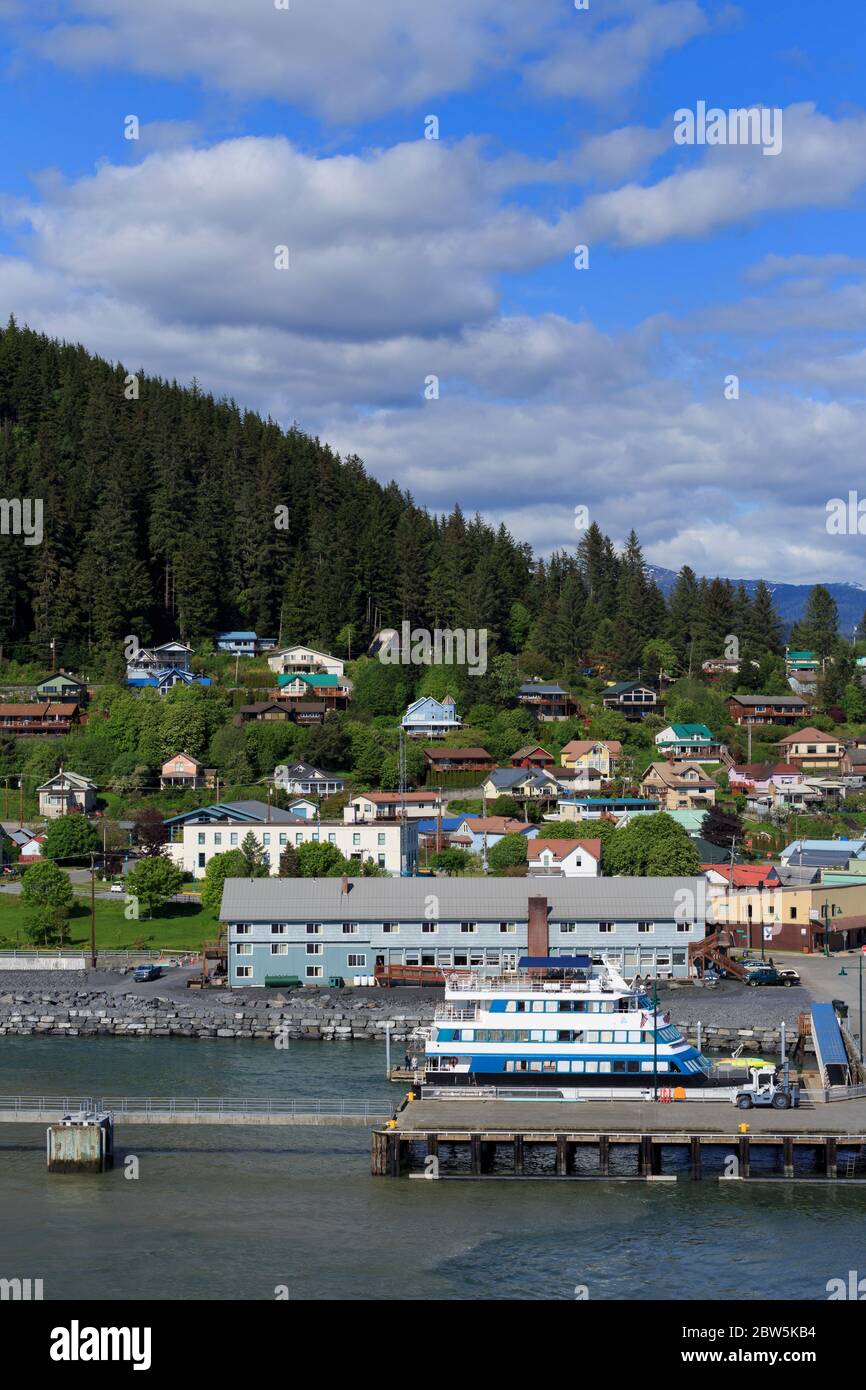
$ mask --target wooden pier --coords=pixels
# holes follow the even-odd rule
[[[672,1104],[632,1101],[555,1102],[511,1100],[435,1100],[406,1102],[388,1127],[375,1129],[372,1139],[372,1172],[374,1176],[462,1179],[466,1178],[653,1181],[697,1180],[826,1182],[866,1180],[866,1100],[811,1105],[795,1110],[752,1109],[744,1112],[725,1102],[686,1101]]]

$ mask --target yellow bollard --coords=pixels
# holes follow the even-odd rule
[[[739,1126],[740,1133],[745,1134],[749,1132],[749,1125],[745,1123],[741,1123]]]
[[[415,1093],[410,1091],[406,1096],[407,1102],[412,1102],[416,1098]]]
[[[388,1128],[393,1130],[396,1126],[396,1120],[392,1119],[388,1121],[387,1126]]]

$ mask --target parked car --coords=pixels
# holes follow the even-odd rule
[[[137,966],[134,971],[134,980],[137,982],[149,982],[157,979],[161,977],[162,971],[161,967],[155,964],[148,963]]]
[[[125,884],[121,881],[116,881],[111,884],[110,891],[112,893],[123,894],[125,891]]]
[[[784,968],[777,971],[780,977],[781,983],[788,987],[801,985],[801,978],[796,970],[792,968]]]

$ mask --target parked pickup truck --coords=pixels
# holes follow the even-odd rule
[[[155,964],[148,963],[137,966],[133,973],[133,977],[136,982],[150,982],[161,977],[162,973],[161,967]]]
[[[751,968],[746,975],[745,983],[751,987],[755,987],[763,985],[771,986],[776,985],[788,987],[800,983],[799,977],[794,970],[782,970],[769,966]]]

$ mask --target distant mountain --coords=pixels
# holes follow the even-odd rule
[[[866,607],[866,586],[848,582],[824,584],[838,605],[840,632],[850,636],[855,623],[861,624]],[[814,585],[767,582],[778,612],[787,632],[803,615],[807,598]],[[660,566],[646,565],[647,572],[656,582],[667,598],[676,580],[676,572]],[[753,579],[731,579],[732,583],[736,585],[742,582],[749,593],[753,593],[758,581]]]

